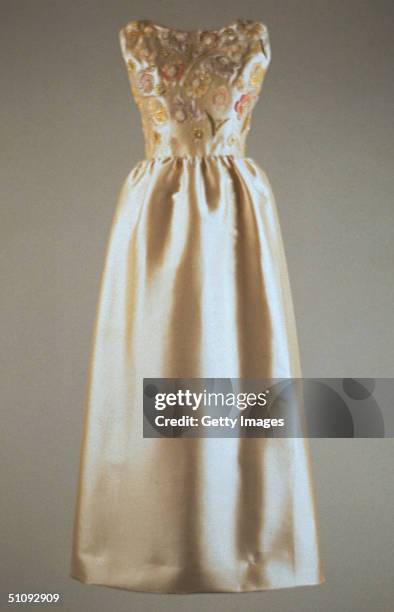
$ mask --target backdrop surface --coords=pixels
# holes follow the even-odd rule
[[[120,186],[131,169],[144,155],[140,119],[130,91],[118,43],[118,29],[130,20],[146,18],[179,29],[216,28],[243,17],[264,21],[271,32],[272,60],[254,116],[247,151],[268,174],[278,204],[293,291],[304,375],[310,377],[393,377],[393,234],[392,116],[393,2],[381,0],[275,0],[184,3],[180,1],[101,1],[1,1],[2,125],[1,171],[2,318],[2,489],[1,606],[8,592],[61,592],[65,610],[184,610],[263,610],[389,610],[393,597],[394,546],[390,534],[394,496],[392,482],[393,440],[311,440],[326,584],[316,587],[237,595],[156,596],[80,584],[68,577],[73,513],[87,364],[105,246]]]

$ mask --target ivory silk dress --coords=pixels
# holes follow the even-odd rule
[[[275,201],[267,176],[254,160],[245,155],[245,140],[271,56],[269,37],[264,23],[240,19],[222,29],[182,31],[146,20],[129,22],[120,32],[120,43],[133,94],[141,114],[146,156],[132,169],[121,188],[107,244],[95,325],[82,438],[72,548],[71,577],[86,583],[139,591],[171,593],[256,591],[324,582],[319,553],[319,540],[308,442],[303,438],[143,438],[142,378],[301,378],[298,342],[285,254]]]

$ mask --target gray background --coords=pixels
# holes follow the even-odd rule
[[[143,154],[142,131],[118,45],[118,29],[132,19],[150,18],[161,24],[181,29],[216,28],[242,17],[265,21],[270,31],[273,56],[249,136],[247,153],[265,169],[272,183],[282,223],[297,318],[304,376],[393,377],[393,227],[392,130],[393,2],[386,0],[276,0],[232,2],[204,0],[188,3],[177,1],[10,0],[1,2],[0,60],[2,64],[1,146],[2,352],[1,579],[2,603],[7,592],[62,592],[65,610],[120,611],[177,610],[253,611],[392,610],[393,589],[393,440],[311,440],[326,584],[318,586],[249,594],[153,595],[80,584],[68,576],[83,400],[94,313],[107,236],[121,183]]]

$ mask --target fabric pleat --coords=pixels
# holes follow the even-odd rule
[[[187,438],[143,438],[142,378],[288,378],[301,376],[296,328],[285,255],[275,201],[266,175],[252,158],[229,155],[207,155],[144,159],[134,167],[121,188],[106,248],[89,366],[73,542],[71,576],[87,583],[154,592],[251,591],[320,583],[324,580],[319,555],[318,533],[308,444],[303,438]]]

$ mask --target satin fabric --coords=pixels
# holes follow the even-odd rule
[[[141,160],[128,175],[119,194],[106,250],[92,344],[82,438],[70,575],[84,583],[151,592],[178,593],[262,590],[323,583],[309,449],[306,439],[235,438],[149,439],[142,436],[142,377],[196,378],[205,377],[265,378],[301,377],[298,343],[288,272],[276,205],[267,176],[253,159],[232,152],[166,156],[167,149],[155,152],[149,141],[150,157]],[[238,129],[238,119],[232,117],[230,131]],[[188,147],[188,136],[184,133],[183,146]]]

